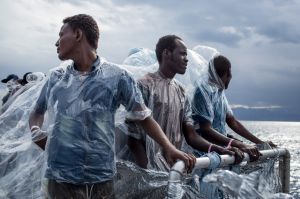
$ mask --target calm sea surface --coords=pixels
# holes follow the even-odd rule
[[[249,121],[241,121],[246,127],[249,130],[260,138],[264,140],[271,140],[281,148],[287,148],[290,152],[291,156],[290,175],[291,175],[290,182],[290,194],[296,198],[300,198],[300,122],[273,122],[265,121],[267,122]]]

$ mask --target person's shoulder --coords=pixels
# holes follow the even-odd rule
[[[193,95],[197,97],[201,96],[210,95],[211,91],[210,93],[210,90],[208,86],[205,82],[201,81],[197,81],[194,86],[194,90]]]
[[[186,88],[184,84],[183,84],[179,81],[175,79],[172,80],[174,83],[185,96],[186,94]]]
[[[146,74],[140,78],[139,77],[138,82],[143,83],[151,82],[155,80],[155,74],[153,73],[148,73]]]
[[[175,79],[171,80],[173,81],[175,85],[179,87],[180,89],[185,90],[185,85],[179,81]]]
[[[101,64],[101,66],[100,66],[104,73],[109,74],[116,76],[128,76],[132,77],[133,76],[126,68],[121,65],[104,60],[103,60]]]
[[[59,66],[50,70],[50,74],[49,77],[50,81],[53,81],[61,78],[67,71],[68,70],[69,70],[71,66],[72,68],[72,63],[68,62],[64,62]]]
[[[149,88],[148,89],[152,87],[156,84],[157,81],[159,81],[159,78],[158,78],[156,73],[148,73],[146,74],[137,81],[139,85],[145,88]]]
[[[211,93],[215,92],[216,88],[216,87],[210,84],[209,82],[205,81],[199,81],[196,86],[197,88],[198,89],[202,91],[202,92]]]
[[[71,67],[69,65],[65,67],[58,66],[60,67],[53,68],[55,69],[50,70],[50,75],[57,75],[64,74],[67,70],[68,67]]]

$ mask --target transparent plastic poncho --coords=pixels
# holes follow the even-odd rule
[[[179,149],[184,149],[186,152],[190,150],[185,141],[182,130],[182,125],[186,122],[192,124],[191,111],[189,96],[193,90],[193,82],[200,78],[207,61],[200,55],[192,50],[188,50],[188,59],[189,59],[187,71],[184,75],[178,75],[173,79],[166,78],[163,74],[158,71],[158,64],[153,57],[154,52],[150,53],[148,49],[141,49],[129,57],[124,61],[132,66],[128,69],[133,69],[134,66],[141,71],[146,69],[147,73],[135,75],[138,79],[138,86],[141,91],[144,100],[147,107],[152,110],[152,116],[162,128],[168,138],[175,147]],[[162,171],[169,171],[170,167],[166,162],[163,156],[160,146],[150,137],[146,133],[137,123],[127,122],[128,128],[120,126],[125,134],[139,140],[143,143],[145,143],[145,151],[147,155],[148,163],[147,168]],[[129,158],[125,151],[129,151],[123,149],[121,152],[120,157]],[[148,65],[141,67],[143,62],[148,63]],[[128,159],[132,160],[132,156]]]
[[[88,177],[97,179],[108,179],[113,173],[115,198],[164,198],[167,193],[167,185],[168,173],[159,171],[141,169],[134,164],[120,159],[124,154],[128,154],[126,131],[128,131],[127,126],[124,122],[125,118],[140,119],[149,115],[149,111],[134,113],[134,106],[140,104],[141,95],[131,93],[129,101],[122,101],[111,109],[101,113],[101,119],[97,113],[103,107],[113,102],[117,98],[104,97],[108,100],[103,100],[102,104],[98,104],[82,95],[79,82],[84,84],[90,74],[78,74],[72,70],[67,73],[72,62],[66,60],[61,66],[53,69],[47,74],[47,78],[38,83],[33,85],[20,94],[0,116],[0,198],[51,198],[48,194],[48,187],[47,180],[51,174],[61,181],[73,182],[86,182],[80,173],[75,173],[81,169],[91,169],[92,171]],[[110,86],[116,85],[118,74],[130,74],[127,80],[131,83],[131,75],[136,81],[148,73],[154,73],[159,68],[154,56],[154,52],[147,49],[134,49],[123,65],[110,67],[110,64],[103,60],[103,67],[93,75],[103,74],[106,78],[94,81],[101,81],[105,86],[108,81]],[[211,57],[216,51],[211,48],[198,46],[188,52],[188,68],[185,75],[179,75],[175,77],[185,88],[188,97],[192,97],[194,82],[202,78],[208,62],[207,56]],[[108,168],[105,172],[97,173],[94,165],[83,164],[80,168],[78,164],[82,165],[83,160],[77,157],[82,151],[82,146],[86,152],[90,151],[91,156],[84,154],[85,161],[93,160],[95,150],[104,148],[111,152],[104,155],[114,162],[118,156],[116,166],[107,160]],[[195,198],[203,198],[199,192],[199,181],[188,175],[183,181],[180,197]],[[36,103],[42,112],[46,111],[43,124],[41,128],[42,136],[32,134],[29,128],[28,121],[30,113],[37,108]],[[93,139],[99,139],[88,132],[89,128],[105,131],[106,124],[111,128],[106,137],[100,137],[103,141],[101,146],[94,145]],[[93,94],[95,98],[100,99],[103,91],[115,92],[119,89],[103,86],[98,91],[96,87],[87,85],[86,94]],[[40,140],[45,136],[49,137],[45,152],[31,140]],[[49,160],[69,164],[62,173],[58,171],[56,165],[49,164]],[[78,194],[88,198],[92,186],[88,186]],[[80,87],[67,94],[64,89],[74,87],[73,83]],[[64,159],[57,157],[60,152],[68,156]],[[46,94],[46,104],[41,97],[43,92]],[[66,131],[61,135],[57,135],[53,130],[59,132]],[[86,143],[78,138],[86,136]],[[73,131],[78,133],[74,139],[72,135]],[[67,151],[68,147],[72,148],[73,152]],[[105,70],[105,66],[114,70]],[[77,117],[84,114],[81,120]],[[119,86],[127,86],[124,82]],[[51,82],[50,78],[58,80]],[[48,90],[50,83],[52,89]],[[61,138],[60,143],[56,138]],[[74,158],[79,161],[74,163]],[[51,146],[51,142],[56,145]],[[71,180],[67,181],[68,176]],[[198,51],[204,55],[199,54]]]
[[[199,124],[201,125],[202,122],[210,122],[213,128],[223,135],[227,136],[226,129],[226,115],[233,115],[233,112],[229,105],[228,101],[225,94],[225,85],[217,74],[214,65],[213,56],[208,63],[208,66],[203,74],[202,78],[197,80],[195,84],[195,90],[192,96],[192,102],[193,118],[197,128],[199,128]]]
[[[28,83],[23,86],[20,87],[6,102],[1,108],[1,113],[4,113],[9,107],[18,97],[20,95],[32,87],[41,82],[45,79],[45,74],[41,72],[34,72],[27,75],[26,80]]]
[[[99,78],[90,81],[102,84],[101,89],[84,83],[89,78],[87,74],[80,75],[68,67],[73,63],[68,61],[56,68],[51,70],[43,81],[21,92],[5,111],[0,115],[1,155],[1,163],[0,196],[7,197],[24,198],[28,197],[39,198],[47,195],[47,178],[53,178],[63,182],[79,183],[93,182],[93,176],[98,181],[111,179],[111,176],[117,176],[116,184],[126,184],[127,175],[133,175],[140,179],[142,173],[134,172],[134,167],[128,163],[118,163],[116,167],[125,167],[133,172],[125,172],[119,175],[115,169],[115,153],[123,152],[126,147],[124,119],[128,117],[132,119],[141,119],[149,115],[149,110],[134,115],[134,107],[140,104],[141,97],[138,91],[130,91],[126,85],[131,83],[135,90],[136,86],[132,78],[138,79],[149,72],[154,72],[159,68],[152,51],[145,49],[138,49],[139,56],[134,53],[126,59],[126,64],[110,67],[108,63],[104,60],[100,70],[93,72],[97,75],[103,74],[104,79]],[[185,77],[181,77],[181,82],[191,88],[196,76],[194,72],[201,73],[201,65],[206,62],[202,57],[193,51],[189,51],[189,56],[193,57],[189,63],[195,66],[188,69]],[[32,135],[28,123],[29,115],[34,109],[45,115],[41,131],[43,135]],[[83,160],[76,159],[78,155],[84,153],[85,161],[93,160],[98,150],[110,151],[102,156],[110,160],[95,161],[107,168],[102,174],[96,173],[96,166],[83,163]],[[143,183],[134,180],[132,185],[142,190],[157,189],[166,190],[167,173],[164,173],[164,182],[157,181],[153,176],[151,186],[147,181]],[[104,92],[111,94],[118,91],[114,86],[122,79],[122,83],[117,85],[125,87],[119,90],[131,92],[128,98],[119,101],[114,97],[104,96]],[[88,128],[96,128],[100,131],[105,131],[105,127],[110,129],[108,135],[100,139],[104,142],[99,146],[92,141],[99,138],[89,134]],[[48,140],[45,152],[32,142],[44,138],[46,135]],[[88,180],[78,173],[82,169],[92,169]],[[84,97],[81,92],[93,95],[97,99],[106,98],[97,102]],[[61,173],[57,167],[64,164],[69,164]],[[138,194],[135,189],[127,193],[128,197]],[[116,194],[124,192],[122,188],[115,187]],[[80,141],[83,136],[88,136],[86,142]],[[149,171],[152,176],[158,175],[156,171]],[[101,108],[110,106],[105,111],[101,112]],[[92,152],[90,157],[86,155],[86,151]],[[124,92],[116,95],[124,97]],[[71,135],[73,131],[77,133],[75,137]],[[80,89],[80,86],[86,86],[87,89]],[[67,89],[71,89],[69,93],[65,93]],[[114,131],[118,132],[115,139]],[[135,63],[130,62],[134,57]],[[73,150],[67,151],[68,146]],[[52,132],[66,132],[60,134]],[[76,118],[83,113],[80,119]],[[60,164],[48,164],[55,162]],[[126,77],[126,81],[121,78]],[[81,167],[77,165],[81,162]],[[83,146],[84,150],[80,150]]]
[[[139,91],[133,78],[127,71],[123,70],[119,67],[104,61],[103,59],[98,58],[93,65],[91,72],[82,74],[74,69],[73,63],[64,68],[60,68],[51,73],[49,80],[43,89],[35,107],[35,112],[43,114],[46,110],[52,114],[51,118],[54,118],[53,124],[46,131],[50,133],[47,137],[47,165],[45,173],[46,178],[69,183],[75,184],[98,183],[112,180],[116,172],[115,165],[115,114],[121,103],[129,113],[127,116],[132,120],[143,120],[152,113],[144,105]]]
[[[165,78],[162,73],[158,72],[150,73],[138,80],[138,84],[144,99],[146,106],[152,110],[152,115],[153,117],[161,127],[170,141],[176,148],[181,149],[183,141],[182,124],[185,122],[193,125],[193,122],[191,118],[191,110],[185,90],[179,82],[174,79]],[[143,131],[141,127],[138,127],[130,122],[129,135],[146,143],[145,144],[146,152],[148,160],[148,164],[147,168],[155,169],[163,171],[168,171],[169,167],[162,155],[161,147],[149,136]]]
[[[28,124],[29,114],[33,110],[35,103],[44,84],[45,80],[31,84],[20,89],[25,91],[19,94],[12,102],[9,106],[2,107],[2,112],[0,116],[0,191],[0,198],[42,198],[41,183],[43,178],[44,156],[44,152],[38,147],[32,143],[31,136]]]

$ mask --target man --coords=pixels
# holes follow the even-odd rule
[[[210,143],[205,140],[194,131],[193,122],[191,116],[191,109],[185,90],[179,82],[174,79],[175,74],[184,74],[186,70],[188,61],[187,58],[187,49],[181,38],[175,35],[168,35],[159,39],[159,40],[156,46],[156,54],[159,65],[158,71],[154,73],[149,73],[139,80],[138,84],[143,96],[146,106],[152,110],[153,117],[162,128],[169,140],[179,149],[181,149],[184,140],[184,136],[189,145],[196,149],[206,151],[210,148],[211,151],[215,151],[221,154],[233,154],[235,153],[226,149]],[[161,155],[161,148],[147,135],[143,131],[129,122],[129,133],[128,144],[137,164],[142,167],[152,169],[165,171],[169,171],[169,166]]]
[[[81,14],[63,19],[63,25],[59,33],[59,38],[56,44],[59,59],[64,60],[70,59],[74,62],[65,68],[59,68],[52,73],[42,91],[35,108],[30,117],[29,123],[32,133],[32,137],[36,144],[44,148],[47,141],[47,166],[45,175],[48,180],[48,190],[50,198],[92,198],[114,198],[113,187],[113,178],[116,171],[114,149],[114,115],[121,103],[129,113],[128,117],[132,120],[140,123],[155,140],[164,148],[165,156],[171,165],[177,159],[182,159],[190,170],[195,165],[195,158],[176,149],[168,140],[155,121],[150,117],[151,111],[145,107],[139,91],[134,80],[127,72],[115,65],[107,62],[98,57],[96,51],[98,46],[99,30],[96,22],[90,15]],[[54,111],[54,119],[53,130],[48,135],[41,129],[44,118],[44,114],[47,109]]]
[[[4,113],[19,97],[21,95],[25,92],[29,90],[32,86],[36,85],[44,79],[45,79],[45,74],[41,72],[29,72],[24,74],[23,79],[18,79],[17,81],[19,84],[20,88],[16,90],[13,94],[13,97],[10,97],[6,102],[1,108],[0,110],[0,114]],[[14,104],[15,107],[19,107],[21,105],[19,104]],[[22,103],[20,100],[19,103],[21,102]]]
[[[18,76],[14,74],[11,74],[7,76],[7,78],[1,80],[1,82],[6,84],[8,91],[8,92],[2,99],[2,105],[4,105],[11,96],[15,93],[18,88],[20,88],[20,84],[18,82],[19,77]]]
[[[236,139],[228,139],[226,131],[226,124],[234,131],[238,134],[256,144],[262,144],[264,142],[252,134],[235,118],[225,95],[225,91],[228,87],[232,77],[231,70],[231,65],[228,59],[221,55],[219,55],[210,60],[209,65],[207,78],[198,82],[193,98],[192,106],[193,112],[193,118],[196,124],[199,133],[205,138],[217,144],[225,146],[234,146],[249,154],[251,159],[255,160],[259,158],[259,153],[256,147],[244,144]]]

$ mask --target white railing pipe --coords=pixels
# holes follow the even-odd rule
[[[284,148],[274,148],[276,149],[267,150],[263,150],[259,152],[262,154],[259,159],[260,160],[264,160],[270,158],[279,157],[283,157],[282,163],[280,163],[280,166],[282,171],[280,171],[283,190],[284,193],[289,193],[289,179],[290,173],[289,169],[290,165],[290,155],[288,150]],[[185,166],[183,161],[178,161],[178,162],[174,164],[170,171],[169,178],[169,186],[171,182],[172,183],[177,182],[181,182],[182,178],[182,175],[185,170]],[[208,168],[210,164],[210,161],[208,157],[200,157],[202,158],[197,158],[196,165],[195,163],[195,168]],[[221,155],[221,162],[219,167],[230,165],[234,163],[235,162],[235,158],[234,156],[226,155]],[[245,153],[244,152],[245,157],[242,162],[249,162],[250,160],[249,155]]]

